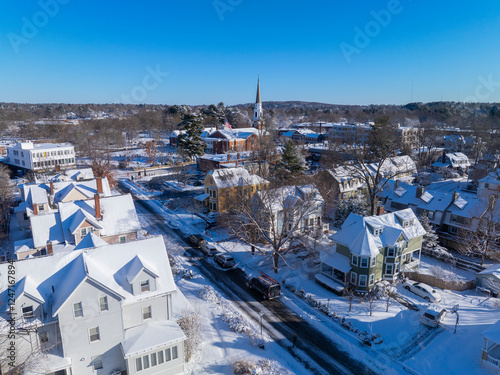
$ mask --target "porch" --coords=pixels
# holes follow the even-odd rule
[[[500,375],[500,321],[499,321],[493,325],[483,332],[484,342],[481,354],[480,362],[480,366],[494,374]]]

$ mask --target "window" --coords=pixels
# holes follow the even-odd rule
[[[362,287],[366,287],[367,283],[367,275],[360,275],[359,278],[359,286]]]
[[[350,278],[350,282],[354,285],[358,284],[357,283],[357,274],[355,272],[351,272]]]
[[[103,296],[105,297],[100,297],[99,300],[100,311],[107,311],[108,309],[108,305],[107,296]]]
[[[392,275],[393,273],[393,264],[387,264],[386,267],[386,274],[388,275]]]
[[[376,266],[376,257],[372,257],[371,260],[371,264],[370,266],[372,267]]]
[[[169,348],[165,350],[165,361],[167,362],[171,360],[172,359],[171,354],[171,349]]]
[[[453,234],[457,234],[458,232],[458,228],[456,227],[449,226],[448,231],[449,233]]]
[[[151,319],[152,315],[151,308],[151,306],[147,306],[142,308],[143,320],[150,319]]]
[[[103,367],[102,356],[100,355],[92,358],[93,368],[94,370],[103,369]]]
[[[369,284],[370,286],[374,285],[374,274],[371,274],[369,278]]]
[[[156,353],[152,353],[151,356],[151,366],[153,367],[157,365],[157,355]]]
[[[412,226],[414,224],[414,220],[412,219],[408,219],[410,220],[405,220],[403,223],[403,228],[406,228]]]
[[[178,357],[178,355],[177,346],[173,346],[175,347],[172,347],[172,357],[173,359],[177,359]]]
[[[366,258],[362,257],[364,258],[360,258],[360,266],[363,268],[368,268],[368,258]]]
[[[143,356],[143,365],[144,369],[148,369],[150,366],[149,359],[149,355],[145,355],[147,356]]]
[[[379,237],[381,233],[382,235],[383,229],[384,228],[375,228],[374,231],[374,236],[378,237],[378,235]]]
[[[327,264],[323,263],[322,264],[322,273],[331,277],[333,272],[333,268]]]
[[[157,353],[158,363],[159,364],[163,364],[164,362],[164,354],[163,350]]]
[[[33,306],[27,306],[22,308],[23,317],[26,318],[33,318],[34,314],[33,313]]]
[[[387,257],[394,257],[395,251],[396,250],[392,247],[388,247],[387,252]]]
[[[358,265],[358,256],[357,256],[353,254],[352,257],[352,264],[356,266]]]
[[[141,371],[143,369],[142,366],[142,362],[141,358],[137,358],[136,361],[136,371]]]
[[[119,239],[119,243],[125,243],[126,241],[126,236],[120,236]]]
[[[38,205],[38,209],[39,211],[43,211],[44,210],[44,206],[42,205]]]
[[[95,328],[90,328],[89,331],[90,342],[92,342],[100,340],[100,338],[99,327],[93,327]]]
[[[83,317],[83,314],[82,303],[80,302],[74,304],[74,318]]]
[[[141,281],[141,292],[146,292],[150,291],[150,289],[149,280],[145,280],[147,281]]]
[[[49,337],[48,332],[40,332],[39,334],[39,338],[41,343],[45,343],[49,341]]]

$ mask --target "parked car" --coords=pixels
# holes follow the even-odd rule
[[[423,283],[417,282],[410,280],[405,280],[403,283],[403,287],[408,290],[421,297],[429,302],[437,303],[441,301],[441,296],[438,291],[427,285]]]
[[[281,293],[280,283],[273,278],[262,272],[261,271],[259,276],[251,278],[248,284],[249,288],[256,290],[261,293],[264,299],[271,299],[280,297]]]
[[[218,249],[215,244],[208,242],[205,245],[201,246],[200,250],[206,255],[209,256],[213,256],[217,254],[219,252]]]
[[[188,237],[188,239],[189,243],[194,247],[199,248],[205,245],[206,244],[206,240],[199,234],[193,234]]]
[[[235,261],[233,257],[228,254],[218,253],[220,254],[215,255],[214,259],[215,261],[220,267],[225,268],[230,268],[235,266]]]
[[[441,308],[436,306],[432,306],[428,308],[427,308],[423,315],[421,317],[421,323],[431,327],[435,327],[439,326],[439,325],[445,317],[447,312],[446,309]]]

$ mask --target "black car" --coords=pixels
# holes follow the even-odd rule
[[[188,237],[189,244],[190,243],[193,247],[200,248],[202,245],[203,247],[206,243],[206,240],[199,234],[193,234]]]
[[[271,299],[280,297],[281,293],[281,290],[279,282],[273,278],[262,272],[260,272],[260,275],[252,278],[248,284],[249,288],[256,290],[261,293],[264,299]]]

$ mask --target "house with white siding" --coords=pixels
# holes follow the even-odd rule
[[[68,143],[61,144],[43,143],[34,143],[30,141],[23,141],[7,147],[7,156],[4,160],[6,163],[18,168],[26,170],[36,171],[60,168],[69,168],[75,166],[75,153],[74,146]]]
[[[16,296],[15,303],[7,306],[8,296],[11,292],[5,283],[0,290],[0,318],[4,324],[10,320],[16,332],[16,362],[20,363],[28,358],[26,363],[39,374],[56,375],[83,375],[136,374],[143,375],[184,373],[184,334],[173,318],[173,297],[178,291],[174,282],[163,238],[159,236],[138,241],[111,245],[100,243],[94,248],[81,247],[70,252],[9,263],[0,264],[0,274],[6,275],[13,266],[17,274],[11,286]],[[3,362],[1,372],[7,373],[7,363]]]

